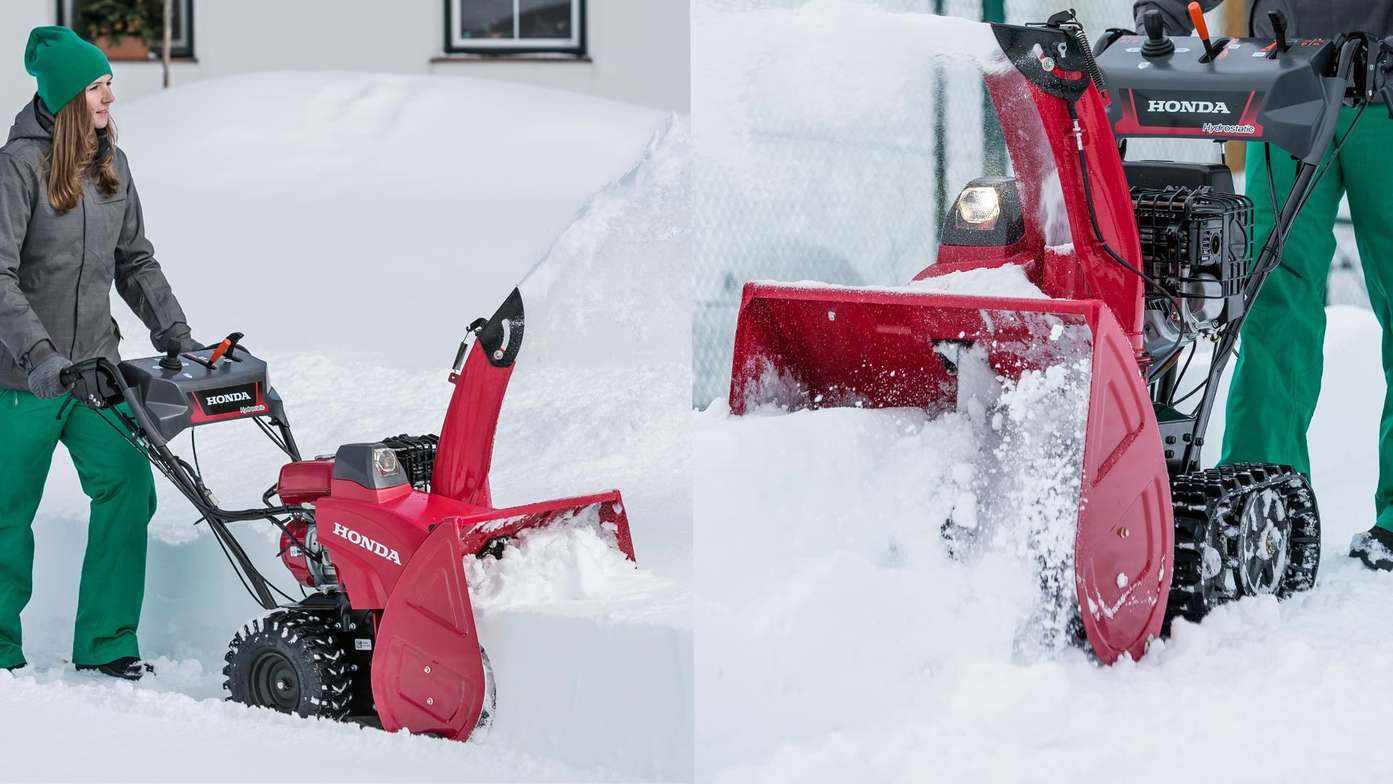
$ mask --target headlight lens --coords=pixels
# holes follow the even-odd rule
[[[963,228],[993,229],[1001,213],[1000,199],[996,188],[985,186],[966,187],[960,194],[957,206],[957,214],[961,224],[967,224]]]
[[[389,448],[376,448],[373,452],[373,461],[375,469],[379,476],[385,477],[390,476],[398,472],[399,468],[399,462],[395,451]]]

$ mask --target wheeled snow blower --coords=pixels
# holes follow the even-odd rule
[[[515,289],[492,317],[471,323],[448,378],[455,386],[440,435],[403,436],[340,446],[334,455],[302,460],[280,397],[269,383],[267,365],[242,346],[237,332],[213,348],[112,363],[102,358],[78,362],[62,378],[79,400],[106,415],[197,508],[236,571],[267,613],[245,625],[232,639],[223,670],[231,700],[309,716],[377,722],[387,731],[402,729],[462,740],[491,720],[496,699],[490,664],[477,636],[464,559],[501,555],[510,539],[529,529],[572,522],[603,526],[626,557],[635,558],[628,522],[619,491],[495,509],[490,498],[489,477],[497,419],[523,336],[523,300]],[[263,498],[264,509],[220,509],[198,469],[173,453],[168,443],[181,431],[208,424],[250,418],[290,459]],[[313,591],[299,601],[281,593],[259,572],[230,529],[234,523],[267,520],[281,530],[281,558],[300,584]]]
[[[1106,664],[1127,653],[1136,659],[1176,616],[1197,620],[1220,603],[1255,594],[1287,595],[1313,586],[1320,554],[1319,515],[1308,479],[1285,465],[1238,465],[1200,471],[1200,453],[1217,390],[1249,306],[1281,259],[1282,245],[1307,195],[1322,176],[1341,104],[1365,106],[1388,94],[1389,46],[1370,36],[1352,33],[1332,40],[1286,40],[1284,19],[1274,19],[1277,40],[1210,39],[1195,8],[1201,38],[1167,38],[1154,11],[1145,18],[1146,36],[1111,29],[1093,50],[1072,12],[1057,14],[1043,25],[992,25],[1002,60],[983,77],[1002,126],[1014,176],[976,179],[963,190],[942,226],[937,262],[915,277],[924,284],[888,289],[746,283],[735,340],[729,407],[737,415],[764,403],[792,410],[841,406],[953,410],[964,349],[984,354],[991,371],[1007,382],[1060,361],[1060,333],[1081,335],[1089,374],[1071,574],[1059,581],[1078,636]],[[1280,206],[1273,188],[1275,226],[1253,255],[1252,200],[1236,193],[1226,166],[1160,161],[1125,161],[1125,137],[1261,141],[1291,154],[1296,186]],[[1018,264],[1047,299],[932,293],[930,277]],[[1181,394],[1181,381],[1198,342],[1212,345],[1212,362],[1195,389]]]

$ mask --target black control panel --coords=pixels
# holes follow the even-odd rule
[[[1123,35],[1098,55],[1097,63],[1103,75],[1111,102],[1108,113],[1117,137],[1159,137],[1270,142],[1300,158],[1317,160],[1329,139],[1338,112],[1330,110],[1344,98],[1349,82],[1335,77],[1338,50],[1332,42],[1321,40],[1218,39],[1207,45],[1201,38]]]
[[[210,361],[216,350],[212,347],[180,355],[177,371],[168,367],[168,358],[161,356],[122,361],[119,367],[123,377],[159,434],[168,440],[189,427],[216,422],[265,415],[285,422],[283,402],[268,382],[266,363],[238,345],[215,362]]]

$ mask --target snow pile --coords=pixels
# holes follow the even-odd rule
[[[464,562],[474,609],[481,613],[522,606],[549,606],[564,602],[618,600],[649,595],[662,585],[662,581],[645,571],[641,571],[618,550],[612,525],[599,524],[597,512],[592,512],[539,529],[525,529],[505,544],[500,554],[477,558],[469,555]]]
[[[1027,276],[1022,265],[1007,264],[994,268],[961,270],[934,277],[923,278],[910,283],[906,288],[916,291],[963,295],[1037,299],[1049,298]]]
[[[161,480],[149,560],[141,652],[161,662],[161,676],[134,687],[93,681],[66,669],[87,505],[65,452],[59,449],[36,525],[35,597],[23,617],[30,668],[16,678],[0,677],[0,701],[10,706],[0,732],[35,755],[7,755],[7,771],[32,771],[60,756],[54,741],[114,751],[66,761],[68,776],[110,778],[360,779],[603,780],[687,778],[692,768],[691,527],[686,435],[689,425],[689,335],[679,325],[687,283],[687,124],[680,118],[570,94],[461,78],[299,73],[257,75],[203,82],[130,105],[119,116],[156,248],[201,340],[240,328],[250,349],[266,359],[306,456],[398,433],[437,432],[452,389],[445,376],[468,321],[491,312],[521,282],[529,326],[498,429],[491,484],[500,506],[621,488],[641,568],[615,564],[574,531],[534,551],[533,541],[499,561],[477,627],[493,663],[500,701],[496,723],[481,744],[456,744],[294,719],[221,703],[221,656],[233,631],[257,611],[184,499]],[[257,506],[285,458],[244,421],[197,430],[198,458],[212,488],[227,508]],[[275,532],[253,523],[235,529],[255,563],[285,590],[295,591],[276,553]],[[549,556],[563,559],[548,576],[564,580],[549,596],[522,574]],[[126,307],[116,304],[125,335],[144,336]],[[142,336],[121,347],[128,357],[151,353]],[[172,445],[191,459],[190,435]],[[274,763],[292,755],[314,769]]]
[[[850,286],[811,280],[803,280],[786,282],[769,280],[756,281],[764,286],[808,289],[841,289],[893,293],[937,293],[967,296],[989,296],[1005,298],[1048,299],[1047,295],[1028,278],[1023,266],[1014,264],[1005,264],[998,267],[961,270],[916,280],[902,286]]]

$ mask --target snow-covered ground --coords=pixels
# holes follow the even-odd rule
[[[1378,361],[1379,328],[1367,309],[1330,308],[1323,395],[1311,431],[1314,482],[1322,512],[1324,556],[1316,589],[1281,603],[1262,597],[1222,607],[1200,624],[1178,623],[1174,635],[1140,661],[1102,669],[1077,649],[1057,656],[1020,656],[1016,638],[1036,599],[1028,572],[1008,553],[990,553],[966,563],[948,559],[938,526],[954,512],[953,470],[972,459],[971,428],[961,414],[928,421],[921,413],[843,409],[731,418],[719,403],[697,416],[694,465],[698,564],[720,561],[720,571],[698,570],[698,780],[727,782],[824,781],[1054,781],[1365,781],[1383,755],[1387,695],[1393,686],[1393,576],[1371,573],[1345,555],[1351,535],[1372,525],[1377,430],[1385,386]],[[1215,445],[1223,426],[1222,405],[1209,430]]]
[[[399,433],[437,432],[451,389],[445,375],[468,321],[490,312],[521,281],[529,328],[500,422],[492,477],[496,502],[514,504],[617,487],[624,492],[640,569],[626,570],[579,532],[532,538],[485,574],[476,610],[498,683],[498,719],[485,738],[463,744],[294,718],[221,702],[222,654],[234,630],[257,611],[189,507],[163,480],[152,534],[141,648],[160,674],[135,686],[77,674],[63,661],[69,650],[87,502],[61,449],[36,521],[35,598],[23,616],[29,669],[0,676],[0,780],[685,780],[692,769],[691,492],[687,462],[690,363],[685,119],[566,93],[461,78],[289,72],[202,82],[122,107],[116,113],[141,193],[150,235],[200,340],[238,330],[268,363],[305,455]],[[198,430],[200,464],[225,507],[256,506],[284,459],[247,422]],[[239,535],[264,572],[291,588],[270,533],[250,524]],[[144,330],[118,301],[126,357],[151,354]],[[188,458],[188,435],[174,445]]]

